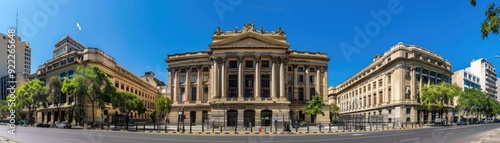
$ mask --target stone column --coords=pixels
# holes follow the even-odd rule
[[[225,64],[226,66],[226,60],[225,56],[222,60],[221,71],[221,89],[220,87],[221,91],[221,98],[225,99],[227,97],[226,93],[227,95],[227,85],[226,87],[227,79],[227,70]]]
[[[173,102],[175,103],[177,102],[178,104],[179,85],[180,87],[179,78],[179,68],[177,67],[172,68],[174,69],[174,83],[173,88],[174,88],[173,92],[174,90],[173,95]]]
[[[327,77],[328,73],[328,66],[324,66],[323,71],[324,69],[323,74],[323,86],[320,88],[323,88],[323,96],[327,96],[323,99],[328,99],[328,75]],[[361,94],[360,91],[359,94]]]
[[[412,64],[410,70],[411,70],[410,74],[411,78],[411,98],[409,98],[413,101],[416,101],[416,75],[415,66],[413,65]]]
[[[293,100],[297,100],[299,99],[298,94],[298,78],[297,69],[298,65],[296,64],[291,65],[293,66],[293,83],[294,81],[293,90]]]
[[[321,88],[320,89],[321,85],[321,80],[320,76],[321,77],[320,73],[321,69],[321,66],[317,65],[316,68],[315,86],[315,90],[318,94],[319,95],[325,97],[322,93]],[[324,97],[323,100],[324,101],[325,101]]]
[[[212,91],[213,95],[212,98],[215,99],[219,96],[218,89],[219,85],[219,81],[218,70],[219,69],[218,62],[219,62],[217,58],[213,58],[212,75]]]
[[[189,66],[184,67],[186,68],[186,72],[185,79],[186,79],[185,84],[185,91],[184,95],[180,95],[183,96],[184,96],[184,102],[190,102],[191,100],[191,77],[190,72],[191,74],[191,67]]]
[[[271,96],[273,99],[273,101],[276,97],[277,99],[276,94],[276,73],[275,69],[276,71],[276,66],[275,61],[276,63],[276,57],[272,57],[271,60],[272,65],[271,72],[271,87],[270,92],[271,90]]]
[[[260,55],[256,55],[255,58],[255,75],[254,80],[255,78],[254,85],[254,94],[257,101],[257,98],[260,98],[261,94],[261,77],[260,70],[261,66]]]
[[[305,94],[304,94],[305,96],[305,100],[307,101],[311,100],[310,95],[310,90],[309,81],[310,83],[309,76],[310,78],[309,71],[309,65],[305,65],[304,67],[305,73],[306,73],[304,77],[305,87],[304,86],[305,90],[304,88]]]
[[[202,103],[201,102],[203,98],[203,76],[201,72],[202,72],[203,68],[203,66],[202,65],[198,65],[197,68],[198,69],[197,72],[197,91],[196,95],[197,93],[197,98],[196,102],[198,103]]]
[[[280,86],[279,84],[280,92],[280,98],[278,99],[282,100],[286,100],[285,83],[286,79],[285,78],[285,67],[286,57],[282,57],[281,59],[280,57],[280,74],[279,72],[280,78],[280,82],[279,80]]]
[[[244,98],[244,88],[243,84],[244,86],[243,70],[243,65],[242,65],[244,61],[242,60],[244,60],[242,56],[239,56],[237,61],[238,63],[238,96],[239,100],[243,100]]]

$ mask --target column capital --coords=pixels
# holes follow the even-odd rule
[[[298,67],[298,64],[292,64],[292,65],[294,69]]]
[[[328,65],[325,65],[324,68],[325,71],[329,70],[328,69]]]
[[[310,65],[305,64],[305,66],[304,64],[305,69],[309,68]]]
[[[197,70],[200,71],[202,69],[203,65],[197,65],[195,66],[199,69]]]

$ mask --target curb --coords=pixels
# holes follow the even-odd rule
[[[419,127],[415,128],[403,128],[387,129],[367,130],[348,130],[320,131],[312,131],[306,132],[308,131],[290,132],[256,132],[240,131],[236,132],[232,131],[214,132],[206,132],[196,131],[192,132],[186,131],[186,132],[166,131],[168,132],[162,131],[154,131],[150,130],[142,131],[130,131],[122,130],[120,131],[131,132],[141,132],[146,133],[167,134],[174,134],[195,135],[274,135],[295,134],[326,134],[347,133],[361,132],[380,131],[386,131],[403,130],[418,129],[422,129],[422,127]]]

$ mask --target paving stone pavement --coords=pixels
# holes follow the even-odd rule
[[[0,143],[17,143],[13,141],[11,141],[8,139],[0,136]]]

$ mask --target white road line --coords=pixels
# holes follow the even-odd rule
[[[61,139],[74,141],[80,142],[81,140],[69,138],[63,138]]]
[[[400,140],[400,142],[403,142],[415,140],[419,140],[421,138],[414,138],[410,139]]]
[[[451,133],[447,133],[444,135],[450,135],[455,133],[453,132],[449,132]]]

